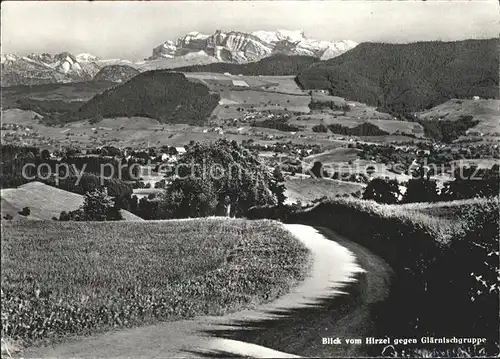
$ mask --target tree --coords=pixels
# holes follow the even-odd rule
[[[169,147],[168,150],[167,154],[171,156],[174,156],[178,154],[178,152],[176,148],[177,147],[171,146],[173,147]]]
[[[270,187],[271,192],[275,195],[278,205],[278,206],[282,206],[287,198],[285,194],[284,193],[286,189],[285,184],[285,179],[279,167],[280,166],[276,166],[273,171]]]
[[[91,192],[86,192],[84,198],[84,204],[78,209],[67,213],[63,211],[60,216],[61,221],[67,220],[80,221],[102,221],[119,220],[123,219],[119,209],[115,205],[113,198],[107,194],[106,190],[97,188]]]
[[[407,189],[403,196],[402,201],[403,203],[422,202],[435,202],[439,200],[436,181],[425,178],[418,178],[416,179],[410,179],[407,185]]]
[[[40,154],[40,158],[45,161],[49,159],[50,159],[50,153],[47,149],[43,149],[45,150],[42,150]]]
[[[160,210],[162,218],[172,218],[201,217],[224,213],[225,206],[230,206],[231,210],[230,216],[242,216],[253,206],[276,204],[271,188],[271,178],[265,167],[261,164],[256,156],[233,141],[222,139],[210,144],[194,143],[187,147],[187,152],[179,159],[176,169],[176,175],[171,178],[171,183],[166,190],[160,197]]]
[[[462,167],[457,169],[454,175],[455,179],[452,181],[446,182],[441,192],[441,196],[443,200],[455,200],[479,197],[488,197],[497,196],[500,185],[500,180],[499,165],[495,164],[491,169],[481,169],[475,166],[467,168]]]
[[[373,178],[368,184],[363,194],[363,199],[371,200],[375,200],[376,202],[388,204],[394,204],[398,202],[398,198],[400,194],[399,188],[397,180],[393,179],[383,178]]]
[[[23,216],[29,216],[31,212],[29,207],[24,207],[21,212],[20,210],[18,213]]]

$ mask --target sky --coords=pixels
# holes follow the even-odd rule
[[[139,60],[151,55],[152,49],[167,40],[174,40],[191,31],[211,33],[218,29],[226,31],[235,30],[246,32],[260,30],[304,30],[307,37],[323,40],[353,40],[359,42],[406,42],[440,40],[444,41],[498,37],[500,28],[498,19],[499,5],[496,0],[442,1],[435,0],[421,1],[406,0],[402,1],[339,1],[335,0],[319,1],[274,1],[79,1],[6,1],[1,3],[1,53],[15,53],[23,55],[30,53],[55,53],[66,51],[76,54],[86,52],[105,58],[122,58],[132,60]]]

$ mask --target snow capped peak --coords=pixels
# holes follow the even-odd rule
[[[88,53],[79,53],[81,54],[77,54],[75,57],[78,62],[92,62],[97,61],[100,59],[96,56]]]
[[[275,31],[261,30],[250,33],[238,31],[229,31],[217,30],[211,35],[205,35],[193,30],[175,41],[169,40],[153,49],[153,55],[147,60],[182,57],[192,53],[199,57],[203,52],[217,61],[242,63],[252,61],[257,61],[265,57],[280,53],[290,55],[297,55],[312,56],[323,59],[329,59],[349,50],[358,44],[348,40],[335,42],[311,39],[306,37],[303,30],[293,30],[281,29]]]
[[[200,34],[202,33],[195,31],[193,31],[186,34],[186,37],[188,37],[188,36],[194,39],[205,39],[209,37],[211,35]]]
[[[253,36],[255,36],[261,40],[268,43],[275,43],[280,41],[299,42],[305,39],[305,35],[303,30],[284,30],[270,31],[260,30],[252,33]]]
[[[1,62],[2,64],[8,61],[17,61],[19,58],[20,57],[14,54],[1,54]]]

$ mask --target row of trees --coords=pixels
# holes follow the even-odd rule
[[[396,179],[380,178],[375,178],[369,182],[363,194],[363,199],[374,200],[380,203],[393,204],[397,203],[428,202],[448,201],[466,199],[477,197],[490,197],[497,196],[500,187],[499,166],[495,165],[490,169],[479,169],[476,167],[457,169],[454,180],[446,182],[441,190],[438,189],[437,182],[423,175],[410,179],[407,183],[403,183],[406,187],[406,191],[402,195],[400,189],[400,184]]]

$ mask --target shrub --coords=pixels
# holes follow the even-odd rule
[[[402,203],[421,202],[435,202],[439,200],[436,181],[428,179],[422,178],[416,179],[410,179],[407,185],[407,189],[402,198]]]
[[[377,178],[373,178],[368,184],[363,194],[363,199],[370,200],[374,200],[380,203],[393,204],[398,202],[398,198],[400,194],[399,188],[397,180],[393,179]]]
[[[327,127],[323,124],[320,124],[313,126],[312,130],[314,131],[312,132],[319,132],[326,133],[328,131]]]
[[[18,213],[23,216],[29,216],[31,212],[29,207],[24,207],[21,212],[20,210]]]

